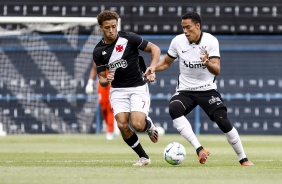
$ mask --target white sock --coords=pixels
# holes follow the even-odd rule
[[[229,143],[233,148],[238,157],[238,160],[240,160],[247,157],[246,156],[246,155],[241,141],[238,133],[235,127],[233,127],[232,130],[225,134],[227,139]]]
[[[190,122],[183,116],[182,116],[178,118],[173,120],[174,125],[175,127],[184,138],[196,149],[201,146],[201,145],[198,140],[192,129]]]

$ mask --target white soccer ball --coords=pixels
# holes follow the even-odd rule
[[[172,142],[165,147],[164,152],[164,158],[166,161],[168,163],[172,165],[178,165],[182,163],[186,157],[186,151],[183,145],[177,142]]]

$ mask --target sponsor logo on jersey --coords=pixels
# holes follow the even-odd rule
[[[128,40],[124,38],[120,37],[119,37],[117,42],[112,53],[108,63],[109,71],[110,72],[116,72],[114,71],[118,68],[126,68],[128,65],[126,60],[122,59],[122,57],[125,51],[125,49],[127,46]]]
[[[113,62],[108,64],[109,72],[116,72],[114,71],[118,68],[126,68],[128,65],[127,61],[123,59],[119,59],[121,60],[117,60]]]
[[[200,61],[194,61],[190,62],[189,60],[188,64],[185,60],[184,62],[184,65],[189,68],[200,68],[204,69],[207,67]]]
[[[209,104],[217,103],[215,104],[220,105],[222,102],[220,98],[219,97],[215,97],[213,95],[209,101]]]

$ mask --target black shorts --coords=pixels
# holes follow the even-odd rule
[[[222,100],[220,93],[219,93],[215,90],[210,90],[206,91],[183,91],[175,93],[172,97],[170,101],[171,104],[171,102],[176,100],[181,101],[184,105],[186,109],[184,116],[185,115],[189,114],[198,104],[201,107],[210,118],[213,122],[213,120],[211,116],[215,110],[219,108],[224,108],[227,112],[227,109]]]

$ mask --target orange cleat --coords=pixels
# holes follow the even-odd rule
[[[205,163],[207,159],[210,154],[210,152],[206,149],[202,149],[199,153],[198,157],[199,161],[201,164],[205,164]]]
[[[255,165],[251,162],[247,160],[249,159],[246,158],[244,158],[239,161],[242,166],[253,166]]]

